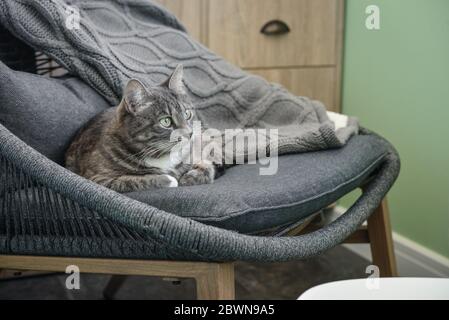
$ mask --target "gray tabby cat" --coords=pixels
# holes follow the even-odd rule
[[[216,171],[214,165],[210,163],[202,163],[194,165],[187,165],[170,157],[170,151],[178,143],[170,140],[171,133],[176,130],[185,138],[190,139],[192,134],[192,122],[194,118],[193,108],[187,97],[182,79],[183,75],[183,68],[180,64],[165,82],[158,86],[147,88],[137,80],[130,80],[125,88],[122,101],[117,107],[108,109],[91,120],[77,135],[66,153],[66,167],[72,171],[84,177],[104,186],[120,192],[129,192],[151,188],[172,187],[212,183],[215,177]]]

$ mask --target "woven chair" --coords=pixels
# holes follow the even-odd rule
[[[368,178],[358,184],[363,194],[346,212],[337,219],[325,225],[315,223],[315,211],[307,213],[307,218],[286,228],[282,236],[247,235],[211,226],[166,212],[100,186],[70,172],[33,149],[0,124],[0,201],[0,269],[54,271],[63,273],[68,265],[77,265],[82,272],[120,275],[113,277],[106,290],[106,295],[112,297],[123,281],[125,275],[144,275],[171,278],[195,278],[197,285],[197,295],[199,299],[234,299],[234,261],[283,261],[308,258],[321,253],[343,242],[371,243],[373,263],[379,267],[381,276],[396,276],[396,271],[387,206],[385,197],[398,175],[400,164],[396,151],[387,141],[365,129],[360,130],[362,135],[370,135],[382,144],[387,151]],[[52,75],[59,68],[49,59],[37,53],[1,29],[0,59],[13,69]],[[361,225],[368,219],[368,226]]]

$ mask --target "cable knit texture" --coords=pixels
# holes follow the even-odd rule
[[[191,38],[175,17],[163,8],[148,0],[10,0],[0,2],[0,17],[2,24],[18,37],[36,49],[45,52],[74,74],[80,77],[101,94],[112,104],[116,104],[121,96],[123,87],[130,78],[137,78],[149,85],[161,83],[180,62],[185,68],[185,84],[197,110],[197,114],[205,127],[220,129],[245,128],[276,128],[279,132],[278,147],[280,153],[302,152],[325,149],[342,146],[358,129],[357,120],[350,118],[347,127],[337,130],[327,116],[324,106],[317,101],[292,95],[281,86],[269,83],[260,77],[251,75],[230,64]],[[73,21],[70,8],[76,8],[80,14],[79,29],[66,27]]]

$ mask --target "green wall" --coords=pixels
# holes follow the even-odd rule
[[[449,0],[347,0],[346,11],[345,58],[343,72],[343,112],[359,117],[363,126],[371,128],[390,140],[399,151],[402,161],[402,172],[389,197],[393,226],[396,232],[441,254],[449,257]],[[367,30],[365,26],[365,8],[372,4],[380,6],[381,29],[377,31]]]

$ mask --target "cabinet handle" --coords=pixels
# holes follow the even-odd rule
[[[290,32],[290,27],[284,22],[280,20],[272,20],[268,22],[261,28],[260,32],[265,35],[268,36],[273,36],[286,34]]]

